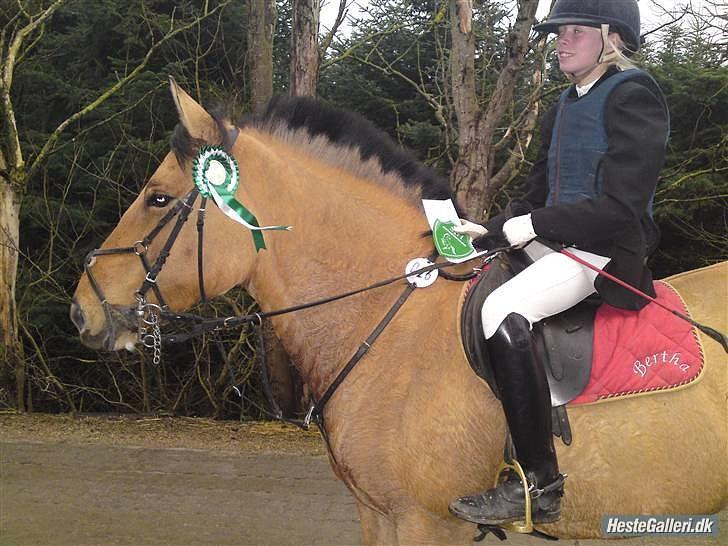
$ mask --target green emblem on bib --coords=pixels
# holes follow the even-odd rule
[[[475,248],[473,246],[469,235],[457,233],[453,231],[454,222],[443,222],[438,219],[434,221],[433,230],[433,239],[437,250],[440,255],[449,259],[462,259],[475,252]]]

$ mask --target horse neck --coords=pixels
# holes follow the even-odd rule
[[[258,254],[248,288],[264,311],[305,303],[366,286],[383,279],[402,274],[406,263],[414,257],[429,255],[432,250],[431,240],[420,236],[428,227],[425,216],[411,198],[406,199],[380,184],[362,179],[340,169],[332,167],[270,137],[258,135],[244,146],[247,153],[240,164],[244,179],[255,180],[255,191],[251,191],[250,200],[261,224],[286,224],[294,226],[291,232],[265,232],[267,249]],[[274,318],[274,329],[303,378],[316,396],[320,396],[336,374],[401,293],[403,282],[342,300]]]

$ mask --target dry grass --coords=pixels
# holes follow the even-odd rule
[[[293,426],[276,422],[251,422],[217,421],[209,419],[118,415],[65,415],[0,413],[0,440],[7,442],[31,442],[110,445],[132,447],[199,449],[205,450],[248,453],[265,452],[293,454],[325,455],[325,447],[315,427],[308,431],[303,431]]]

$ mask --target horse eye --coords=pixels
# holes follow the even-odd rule
[[[166,207],[172,199],[172,197],[168,195],[159,193],[153,193],[147,198],[146,202],[147,206],[155,207],[160,208]]]

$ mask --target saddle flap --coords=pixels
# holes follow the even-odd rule
[[[495,379],[493,370],[490,365],[482,327],[481,310],[486,297],[498,286],[513,276],[510,264],[502,256],[498,256],[489,265],[478,278],[473,281],[466,295],[460,317],[461,323],[461,336],[463,347],[471,367],[476,374],[487,382],[496,397],[500,399],[500,394]]]
[[[537,331],[536,340],[536,350],[544,364],[553,407],[561,406],[571,401],[581,393],[589,382],[592,367],[594,320],[599,303],[597,298],[585,300],[574,307],[542,321],[533,329]]]

